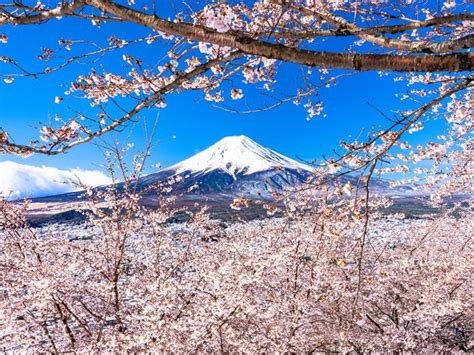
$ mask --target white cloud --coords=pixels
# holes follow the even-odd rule
[[[96,186],[105,185],[111,183],[111,179],[101,172],[96,170],[83,170],[78,168],[67,170],[61,170],[53,167],[43,166],[36,166],[21,164],[10,161],[0,162],[0,195],[12,199],[47,196],[81,190],[71,182],[81,182],[89,186]]]

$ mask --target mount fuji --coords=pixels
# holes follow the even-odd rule
[[[177,173],[189,172],[198,173],[204,173],[216,170],[220,170],[227,173],[235,178],[239,175],[247,175],[275,168],[282,168],[311,171],[311,167],[284,156],[270,149],[264,147],[244,135],[225,137],[213,145],[198,154],[171,167],[166,170],[173,170]]]
[[[217,215],[224,215],[231,219],[236,211],[229,211],[229,204],[234,198],[272,199],[275,192],[279,193],[301,187],[312,175],[313,168],[309,165],[290,158],[262,146],[246,136],[230,136],[224,138],[201,152],[177,164],[141,178],[138,183],[138,189],[141,193],[141,202],[148,206],[159,206],[162,195],[175,196],[177,206],[187,206],[206,205]],[[59,195],[32,199],[32,221],[40,222],[79,218],[79,214],[73,210],[86,199],[81,191]],[[377,192],[389,196],[407,196],[414,190],[408,186],[392,189],[387,181],[374,179],[372,183]],[[356,178],[345,175],[343,183],[350,180],[357,185]],[[161,190],[154,187],[161,185],[167,187]],[[258,213],[265,215],[265,210]]]
[[[173,191],[189,199],[243,197],[270,197],[273,192],[301,185],[311,175],[312,167],[308,165],[287,157],[262,146],[246,136],[241,135],[225,137],[213,145],[201,152],[179,163],[154,174],[146,176],[139,182],[142,187],[174,177],[179,177],[179,181],[173,185]]]

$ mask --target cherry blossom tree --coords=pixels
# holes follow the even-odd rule
[[[309,68],[318,67],[321,77],[302,78],[301,82],[307,83],[293,95],[296,103],[303,102],[309,117],[321,114],[323,106],[317,95],[319,81],[321,86],[331,86],[338,77],[333,70],[394,72],[407,73],[398,80],[408,80],[414,75],[420,75],[415,81],[426,84],[426,89],[418,89],[415,95],[439,94],[439,101],[453,94],[466,91],[472,80],[469,74],[474,65],[473,55],[468,51],[473,45],[472,25],[473,15],[467,2],[446,1],[442,5],[412,1],[402,4],[380,1],[259,1],[247,3],[214,2],[181,12],[173,19],[166,19],[159,15],[164,5],[153,2],[137,4],[133,1],[125,3],[103,0],[62,1],[56,6],[18,1],[1,5],[0,24],[7,31],[15,31],[26,25],[38,25],[58,19],[72,17],[92,22],[98,26],[106,22],[132,23],[151,30],[147,37],[127,41],[113,36],[107,39],[108,46],[96,46],[94,51],[79,53],[59,62],[54,57],[78,45],[81,40],[59,37],[57,48],[43,48],[39,58],[45,62],[44,70],[35,73],[13,58],[2,56],[4,82],[13,84],[17,75],[38,78],[43,75],[52,75],[76,61],[96,58],[144,41],[153,47],[168,44],[168,60],[156,68],[145,68],[141,59],[124,53],[123,58],[132,67],[126,76],[94,69],[87,74],[80,74],[65,93],[80,93],[98,108],[97,118],[88,118],[86,124],[81,116],[58,120],[62,125],[42,127],[40,140],[27,144],[16,143],[9,132],[2,132],[0,139],[2,152],[24,155],[33,153],[57,154],[123,126],[143,110],[155,106],[164,107],[167,94],[184,90],[202,90],[209,101],[222,102],[224,90],[229,90],[233,99],[240,99],[244,94],[240,88],[225,86],[226,78],[239,75],[246,83],[261,84],[270,91],[281,62],[287,62]],[[139,102],[126,109],[123,116],[117,117],[105,111],[104,105],[122,97],[135,97]],[[332,52],[318,50],[323,40],[330,40],[339,50]],[[419,119],[408,120],[403,114],[399,121],[412,121],[410,125],[417,124]],[[2,43],[8,43],[8,35],[2,34]],[[56,97],[55,102],[60,103],[64,97]],[[431,73],[426,78],[417,73]],[[58,21],[58,33],[63,25]]]
[[[148,210],[139,204],[139,195],[133,187],[136,175],[132,174],[125,189],[89,190],[89,210],[87,223],[75,227],[55,225],[33,230],[25,219],[26,206],[3,201],[0,207],[0,286],[0,349],[9,352],[101,352],[105,351],[194,352],[418,352],[469,351],[473,347],[472,332],[473,306],[472,291],[472,210],[460,207],[455,217],[448,212],[421,219],[406,220],[401,216],[373,212],[368,227],[364,215],[365,202],[349,205],[346,199],[337,199],[338,186],[326,185],[318,190],[300,191],[298,198],[286,198],[286,218],[261,220],[224,226],[211,220],[205,211],[190,213],[188,223],[180,225],[165,223],[173,214],[172,201],[163,200],[160,209]],[[369,206],[374,209],[388,203],[383,199],[370,199]],[[360,235],[366,235],[364,259],[360,258]],[[172,180],[155,187],[161,191],[174,184]]]
[[[295,92],[267,107],[288,103],[302,106],[309,119],[325,112],[319,92],[332,89],[342,77],[372,70],[407,85],[400,98],[411,106],[387,116],[387,126],[370,131],[352,141],[343,141],[332,157],[314,163],[315,175],[296,191],[274,192],[274,199],[267,201],[234,200],[232,207],[239,210],[258,202],[271,215],[281,209],[283,217],[224,226],[209,219],[205,211],[188,213],[190,221],[178,227],[167,222],[176,212],[173,201],[165,197],[174,180],[155,187],[163,200],[158,210],[150,210],[139,204],[141,192],[137,186],[148,153],[138,156],[131,174],[124,168],[122,150],[116,149],[108,158],[110,174],[122,171],[121,184],[100,191],[86,188],[89,204],[86,223],[71,235],[69,230],[31,228],[26,219],[27,206],[0,200],[0,345],[4,351],[92,352],[111,351],[236,352],[452,352],[472,350],[473,293],[472,236],[473,124],[473,13],[470,1],[294,1],[276,0],[245,2],[221,1],[198,3],[167,19],[162,3],[149,1],[74,0],[52,4],[17,1],[0,5],[0,46],[9,44],[9,32],[54,21],[60,32],[68,18],[104,26],[110,22],[134,24],[150,31],[145,37],[126,40],[113,36],[87,47],[78,39],[58,38],[57,48],[41,48],[42,70],[33,70],[15,58],[0,55],[4,85],[15,85],[16,80],[55,75],[79,60],[91,63],[87,73],[79,73],[63,95],[52,98],[59,106],[76,94],[87,100],[95,110],[93,118],[80,112],[69,118],[57,117],[57,125],[43,125],[36,141],[16,143],[13,132],[0,131],[0,153],[27,156],[31,154],[56,155],[124,127],[145,110],[165,109],[167,96],[194,89],[215,105],[245,97],[241,82],[272,92],[284,65],[301,66],[301,83]],[[372,177],[395,173],[407,176],[391,184],[412,184],[430,195],[432,204],[442,211],[416,220],[385,214],[392,201],[371,190]],[[149,66],[130,50],[141,42],[166,52],[166,59],[157,66]],[[130,68],[126,74],[94,68],[94,59],[119,53]],[[424,142],[414,145],[411,136],[434,121],[443,121],[443,127]],[[332,52],[320,50],[325,40],[335,45]],[[357,183],[347,180],[346,176],[358,176]]]

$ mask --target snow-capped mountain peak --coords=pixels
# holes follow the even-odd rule
[[[311,171],[312,169],[309,165],[303,164],[262,146],[246,136],[243,135],[239,136],[229,136],[222,139],[213,145],[201,152],[165,170],[173,170],[178,174],[185,172],[198,173],[204,173],[216,170],[221,170],[226,172],[235,178],[238,174],[246,175],[275,168],[282,168]]]

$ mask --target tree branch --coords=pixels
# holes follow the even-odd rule
[[[107,0],[84,0],[90,5],[104,12],[109,13],[134,23],[171,35],[179,36],[191,40],[205,42],[237,49],[245,53],[313,67],[323,67],[364,71],[370,70],[408,72],[441,72],[445,71],[456,72],[474,70],[474,53],[458,53],[443,55],[406,55],[342,53],[315,51],[295,48],[259,40],[249,37],[241,32],[231,31],[223,33],[203,26],[186,23],[176,23],[123,6]]]
[[[19,25],[24,25],[37,24],[42,23],[50,19],[61,16],[72,15],[74,11],[79,9],[85,5],[85,0],[76,0],[70,3],[62,2],[55,8],[47,10],[42,11],[38,11],[38,13],[33,15],[16,16],[6,11],[1,11],[0,16],[0,26],[8,24]]]
[[[172,82],[166,85],[142,101],[138,104],[126,114],[109,125],[84,137],[62,146],[54,150],[52,146],[50,149],[37,148],[26,145],[17,144],[9,141],[7,137],[0,136],[0,153],[11,153],[15,154],[36,153],[47,155],[58,155],[76,146],[90,141],[125,124],[145,108],[152,105],[163,96],[178,88],[184,83],[199,75],[201,75],[212,67],[218,64],[234,60],[244,55],[239,51],[235,51],[222,58],[216,58],[198,66],[194,70],[179,77]]]

